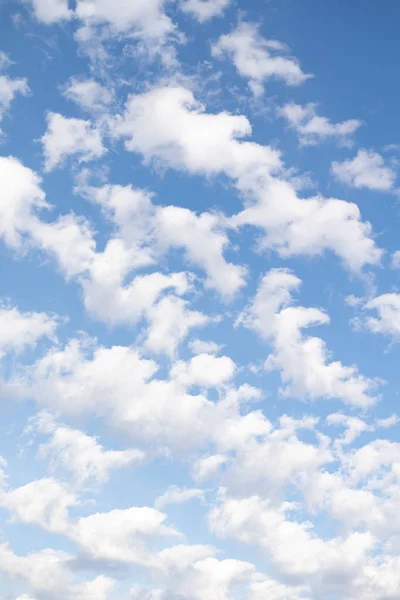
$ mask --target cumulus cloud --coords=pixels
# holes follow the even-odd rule
[[[127,149],[141,154],[145,162],[207,176],[227,175],[247,202],[244,210],[231,218],[229,222],[232,227],[252,226],[263,229],[266,235],[260,241],[260,249],[274,249],[283,257],[298,255],[316,256],[327,250],[335,252],[350,270],[358,271],[367,264],[379,264],[382,252],[375,244],[370,223],[362,221],[358,205],[337,199],[326,199],[320,196],[308,199],[301,198],[290,182],[276,177],[283,168],[279,154],[270,147],[239,139],[251,134],[251,126],[246,117],[223,112],[217,114],[205,112],[205,107],[196,102],[191,91],[182,87],[158,87],[144,93],[130,96],[127,102],[125,112],[111,123],[111,129],[115,135],[123,138]]]
[[[303,72],[297,60],[287,56],[287,49],[285,45],[275,40],[267,40],[262,37],[257,26],[252,23],[241,22],[236,28],[228,34],[222,35],[212,48],[213,57],[221,58],[226,56],[231,59],[239,75],[247,79],[251,90],[255,96],[263,94],[265,82],[272,78],[283,80],[287,85],[294,86],[301,84],[311,77]]]
[[[273,269],[262,278],[254,300],[240,317],[238,322],[254,330],[271,343],[272,351],[265,363],[266,370],[280,370],[282,382],[287,386],[281,390],[284,395],[296,397],[300,399],[315,399],[319,397],[336,398],[350,405],[368,407],[376,401],[373,392],[375,385],[374,381],[358,373],[357,367],[344,365],[339,361],[330,361],[325,342],[321,338],[306,336],[302,330],[311,326],[330,323],[329,315],[319,309],[299,306],[291,306],[292,300],[291,292],[299,288],[301,281],[291,272],[285,269]]]
[[[69,4],[68,0],[31,0],[32,5],[35,16],[38,20],[48,25],[64,20],[72,19],[73,11],[69,8]]]
[[[41,412],[33,422],[29,429],[35,428],[39,432],[50,434],[50,439],[46,442],[41,443],[39,447],[39,455],[44,458],[48,457],[50,461],[50,468],[54,473],[62,470],[72,473],[76,483],[81,484],[91,479],[103,483],[108,480],[112,471],[117,468],[125,467],[142,462],[145,456],[144,452],[138,449],[114,450],[106,449],[93,437],[86,434],[82,431],[65,426],[54,421],[51,416]]]
[[[0,122],[10,107],[15,97],[19,94],[26,97],[30,92],[29,86],[26,78],[13,78],[6,75],[2,74],[3,70],[10,66],[11,62],[6,54],[2,52],[0,55]],[[0,135],[2,133],[0,128]]]
[[[230,5],[230,0],[180,0],[180,6],[182,11],[189,14],[201,23],[203,23],[214,17],[222,15],[223,11]]]
[[[47,129],[41,140],[43,147],[45,166],[45,171],[51,171],[56,167],[62,165],[68,157],[75,156],[79,162],[87,162],[101,157],[106,153],[106,149],[103,145],[100,132],[88,121],[74,118],[69,118],[65,117],[60,114],[50,112],[47,116]]]
[[[400,294],[393,292],[380,295],[372,298],[361,304],[362,311],[372,311],[377,316],[366,316],[362,315],[352,320],[356,327],[364,328],[372,332],[387,335],[396,338],[400,335]]]
[[[110,90],[92,78],[89,79],[72,77],[66,86],[64,86],[63,93],[66,98],[76,103],[85,111],[100,111],[105,109],[114,99],[114,93]]]
[[[334,161],[331,168],[333,175],[341,182],[351,187],[362,189],[364,188],[376,191],[388,192],[393,190],[396,182],[396,174],[392,168],[386,165],[383,157],[379,154],[371,150],[360,149],[355,157],[342,162]]]
[[[204,500],[205,491],[201,489],[195,488],[180,488],[177,486],[170,486],[163,494],[156,499],[155,506],[158,510],[167,505],[174,504],[181,504],[188,501],[192,499],[197,499]]]
[[[6,352],[13,351],[21,352],[27,347],[35,345],[40,338],[45,337],[55,341],[55,332],[59,321],[57,317],[45,313],[31,312],[22,312],[16,307],[11,307],[6,305],[0,306],[0,359]]]
[[[351,146],[352,142],[351,137],[358,129],[362,125],[361,121],[354,119],[333,123],[326,117],[322,117],[317,114],[315,104],[310,103],[304,106],[292,103],[285,105],[279,109],[278,113],[287,120],[289,126],[297,132],[301,145],[316,145],[329,139],[336,140],[341,146]]]

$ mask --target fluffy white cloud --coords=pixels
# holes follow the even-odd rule
[[[133,507],[123,510],[116,509],[106,513],[97,513],[86,517],[82,517],[70,528],[69,535],[78,542],[83,551],[96,559],[126,563],[130,563],[147,566],[158,566],[159,560],[154,552],[147,547],[146,540],[154,536],[175,537],[180,535],[175,529],[164,524],[165,515],[153,508],[145,507]]]
[[[114,33],[128,33],[137,32],[142,36],[148,38],[164,38],[173,31],[174,25],[164,11],[164,0],[135,0],[135,2],[127,2],[123,0],[119,0],[111,6],[107,0],[77,0],[75,14],[80,19],[88,26],[99,25],[107,25],[112,29]]]
[[[324,589],[332,592],[346,590],[346,582],[356,579],[360,567],[366,562],[367,554],[373,547],[373,537],[367,533],[353,533],[346,537],[333,538],[327,541],[317,536],[310,523],[303,523],[287,518],[287,513],[296,509],[288,503],[276,508],[255,495],[244,499],[225,498],[211,511],[209,518],[211,527],[218,535],[233,537],[245,543],[256,543],[266,550],[275,568],[282,574],[300,582],[306,579],[317,587],[323,582]],[[336,582],[330,588],[330,582]]]
[[[360,149],[354,158],[342,162],[334,161],[331,168],[333,175],[340,181],[348,186],[360,189],[364,188],[376,191],[388,192],[393,190],[396,180],[396,174],[392,168],[386,165],[383,157],[376,152],[370,150]]]
[[[207,285],[214,286],[229,297],[243,284],[244,268],[226,262],[222,253],[228,242],[227,236],[219,229],[217,221],[210,215],[204,214],[199,217],[190,211],[179,217],[167,218],[168,206],[155,211],[147,193],[130,188],[108,187],[97,191],[105,209],[119,229],[115,237],[111,237],[103,252],[96,252],[94,233],[86,220],[73,214],[59,216],[55,222],[40,220],[39,209],[49,209],[41,185],[41,178],[14,158],[1,158],[0,163],[1,215],[0,234],[8,245],[17,249],[29,245],[44,251],[54,258],[67,278],[77,277],[83,289],[85,306],[92,316],[111,323],[136,323],[145,317],[149,325],[145,343],[151,351],[173,353],[192,327],[206,324],[210,319],[200,312],[190,310],[186,300],[179,297],[192,290],[191,275],[182,272],[167,274],[155,272],[135,277],[129,281],[129,276],[135,268],[152,265],[156,258],[173,246],[184,247],[189,260],[204,268],[208,274]],[[159,239],[159,247],[152,248],[152,241]],[[210,242],[207,246],[201,245],[205,238]],[[168,290],[174,294],[162,296]],[[171,345],[167,342],[171,333]]]
[[[34,346],[40,338],[45,337],[55,340],[55,331],[58,324],[58,319],[54,316],[45,313],[25,312],[21,312],[17,307],[0,306],[0,358],[7,352],[12,350],[19,352],[30,346]]]
[[[316,325],[328,324],[330,320],[326,313],[316,308],[295,307],[291,306],[291,291],[297,289],[301,282],[294,274],[285,269],[273,269],[266,274],[261,281],[254,300],[245,313],[240,316],[239,322],[253,329],[272,344],[272,351],[265,364],[266,370],[279,370],[283,383],[287,385],[282,391],[286,395],[302,399],[323,397],[340,399],[347,404],[365,407],[372,405],[376,400],[372,393],[375,386],[375,382],[360,374],[355,366],[345,366],[339,361],[329,362],[329,355],[324,342],[321,338],[305,336],[302,331],[305,328]]]
[[[366,329],[374,333],[378,333],[388,335],[397,338],[400,333],[400,294],[393,292],[380,295],[372,298],[362,304],[361,309],[364,311],[372,311],[376,313],[376,316],[364,316],[353,318],[353,324],[357,327]]]
[[[205,491],[201,489],[195,488],[180,488],[173,485],[168,488],[163,494],[156,499],[155,506],[158,510],[167,505],[174,504],[181,504],[188,501],[192,499],[197,499],[204,500]]]
[[[182,10],[192,16],[201,23],[202,23],[214,17],[221,15],[230,3],[230,0],[180,0],[180,6]]]
[[[31,0],[35,16],[38,20],[49,25],[63,20],[67,20],[73,17],[73,11],[69,8],[69,4],[68,0]]]
[[[216,387],[225,384],[231,380],[235,374],[236,366],[230,357],[224,356],[220,357],[216,357],[210,354],[201,353],[195,356],[188,362],[179,361],[174,364],[171,370],[171,376],[187,386],[196,385],[208,387],[209,386]]]
[[[212,53],[214,57],[222,57],[226,55],[231,58],[239,74],[249,80],[249,87],[256,96],[262,94],[265,82],[271,78],[281,79],[288,85],[299,85],[312,76],[303,72],[296,59],[285,56],[287,49],[285,45],[275,40],[266,40],[260,35],[258,26],[251,23],[241,22],[232,32],[221,36],[213,46]]]
[[[48,442],[40,444],[39,453],[42,457],[49,457],[51,469],[55,471],[62,469],[72,473],[77,483],[81,484],[92,478],[100,482],[106,482],[112,470],[138,463],[144,459],[144,452],[138,449],[112,450],[106,449],[93,437],[87,435],[83,432],[54,422],[51,417],[45,413],[37,415],[34,427],[40,432],[52,434]]]
[[[63,593],[68,600],[73,598],[70,587],[70,576],[68,572],[68,565],[72,559],[71,555],[64,552],[50,549],[46,549],[36,552],[32,552],[24,556],[18,556],[12,551],[7,543],[0,544],[0,570],[8,579],[19,581],[26,581],[33,591],[41,595],[47,594],[52,600],[57,598],[56,594]]]
[[[256,581],[250,585],[250,593],[249,600],[264,600],[268,597],[268,600],[307,600],[308,596],[304,595],[307,591],[307,586],[291,586],[280,583],[272,579],[268,578],[269,579],[261,579],[261,581]]]
[[[2,506],[7,508],[11,513],[13,520],[24,523],[37,524],[51,531],[61,533],[65,533],[68,527],[68,511],[69,507],[77,504],[77,497],[72,493],[63,485],[54,479],[50,478],[36,480],[23,486],[13,489],[5,491],[1,493],[0,502]]]
[[[326,199],[320,196],[308,199],[300,198],[290,182],[273,176],[283,169],[279,154],[271,148],[249,141],[240,141],[240,137],[251,134],[251,125],[245,117],[222,112],[218,114],[206,113],[204,107],[196,102],[191,91],[182,87],[158,87],[142,94],[130,96],[124,114],[110,123],[111,129],[115,135],[126,138],[125,145],[127,149],[141,154],[146,161],[195,174],[212,175],[224,174],[231,178],[246,202],[245,209],[230,219],[229,223],[233,228],[249,225],[263,229],[266,235],[260,242],[260,249],[274,249],[283,257],[302,254],[312,256],[321,254],[328,249],[335,252],[349,269],[357,271],[365,265],[379,263],[382,253],[375,245],[370,224],[361,220],[359,208],[354,204],[339,199]]]
[[[342,146],[350,146],[352,143],[351,137],[362,124],[361,121],[354,119],[336,123],[332,123],[328,118],[317,115],[315,104],[310,103],[304,106],[292,103],[283,106],[278,112],[298,134],[301,145],[315,145],[329,139],[337,140]]]
[[[189,345],[191,350],[193,354],[218,354],[223,347],[215,342],[211,341],[206,341],[198,339],[193,339]]]
[[[114,93],[93,79],[88,79],[72,77],[64,88],[63,93],[65,97],[79,105],[83,110],[90,111],[96,111],[104,110],[114,99]]]
[[[138,442],[152,443],[156,449],[167,446],[173,449],[182,451],[202,443],[218,425],[218,414],[214,404],[202,395],[190,395],[180,383],[172,379],[158,379],[154,377],[158,367],[154,361],[143,359],[135,349],[130,347],[92,348],[83,341],[74,340],[63,349],[54,350],[41,359],[32,367],[29,378],[22,383],[40,403],[54,408],[65,414],[75,415],[93,413],[106,418],[108,424],[124,430]]]
[[[299,255],[318,256],[328,250],[334,252],[349,270],[358,271],[367,265],[379,264],[383,253],[375,244],[370,223],[362,221],[359,208],[356,204],[333,198],[326,199],[318,195],[308,199],[300,198],[292,185],[286,181],[271,177],[261,189],[255,190],[257,202],[249,202],[243,211],[234,216],[231,220],[232,225],[238,227],[249,225],[263,229],[266,235],[260,239],[258,245],[260,250],[274,249],[283,258]]]
[[[217,454],[198,459],[193,465],[192,474],[195,480],[200,481],[205,481],[219,474],[221,468],[228,461],[228,457],[221,454]]]
[[[205,213],[198,215],[189,209],[173,206],[158,206],[153,203],[151,194],[143,190],[135,189],[131,186],[106,185],[100,188],[94,188],[84,185],[77,189],[92,201],[100,204],[105,215],[117,227],[118,233],[125,245],[127,253],[135,255],[137,261],[142,257],[143,263],[152,262],[170,248],[182,248],[189,263],[205,270],[207,274],[206,286],[214,288],[227,298],[231,297],[245,283],[244,278],[246,272],[244,268],[226,261],[223,254],[229,243],[222,218],[215,214]]]
[[[84,28],[80,33],[80,37],[84,38],[95,33],[87,30],[98,25],[109,26],[114,34],[128,34],[137,33],[144,38],[164,38],[173,31],[174,25],[164,11],[164,0],[135,0],[135,2],[128,2],[120,0],[111,7],[106,0],[77,0],[75,10],[70,10],[68,0],[31,0],[36,18],[47,25],[75,17],[81,21]]]
[[[9,66],[10,62],[6,54],[1,53],[0,58],[0,122],[3,118],[4,114],[10,107],[12,102],[17,94],[21,94],[23,96],[27,96],[30,91],[26,78],[12,78],[2,74],[1,71]],[[1,134],[1,128],[0,130],[0,136]]]
[[[45,163],[45,170],[50,171],[64,162],[69,156],[75,156],[79,162],[87,162],[99,158],[105,154],[107,150],[103,145],[100,131],[93,126],[90,121],[80,119],[63,117],[61,114],[49,112],[47,116],[47,129],[41,140],[43,148]]]
[[[251,134],[251,126],[247,118],[241,115],[234,115],[224,112],[217,114],[206,113],[204,106],[195,100],[192,91],[183,87],[158,87],[142,94],[132,95],[128,98],[124,114],[111,123],[114,134],[126,139],[125,145],[128,150],[142,154],[146,162],[154,161],[173,168],[187,171],[193,174],[214,175],[223,173],[235,179],[250,172],[254,175],[280,167],[279,154],[270,148],[239,139]]]

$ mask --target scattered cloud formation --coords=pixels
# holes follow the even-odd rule
[[[296,131],[301,145],[316,145],[330,139],[337,141],[338,145],[347,146],[352,146],[352,136],[359,128],[362,124],[360,120],[354,119],[336,123],[332,123],[328,118],[319,116],[317,113],[315,105],[311,103],[304,106],[292,103],[285,105],[279,109],[279,114],[287,121],[289,126]]]
[[[213,56],[219,58],[226,56],[231,59],[239,75],[248,79],[250,88],[254,95],[258,96],[263,93],[265,82],[272,78],[284,81],[288,86],[296,86],[303,83],[312,76],[303,72],[297,60],[287,56],[288,50],[284,44],[276,40],[269,40],[262,37],[256,24],[244,22],[240,22],[237,27],[228,34],[223,34],[213,46],[212,51]]]
[[[332,164],[332,173],[339,181],[351,187],[362,189],[369,189],[373,191],[377,191],[388,192],[393,190],[396,182],[396,173],[390,166],[386,165],[384,159],[379,153],[363,149],[360,149],[354,158],[342,162],[334,161]]]
[[[340,7],[323,19],[303,3],[248,3],[225,0],[27,0],[4,13],[5,36],[0,47],[0,264],[2,271],[0,306],[0,563],[1,599],[27,600],[398,600],[400,585],[400,446],[396,405],[400,319],[397,236],[397,146],[393,126],[396,116],[386,80],[396,71],[396,52],[389,54],[380,29],[374,30],[374,7],[363,17],[376,38],[377,57],[386,68],[377,81],[362,40],[351,61],[329,43],[331,31],[341,30],[344,49],[354,45]],[[390,9],[379,20],[391,19]]]

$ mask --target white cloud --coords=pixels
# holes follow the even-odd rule
[[[21,312],[17,307],[0,306],[0,358],[7,352],[11,350],[21,352],[27,347],[34,346],[40,338],[45,337],[55,340],[55,331],[58,324],[58,319],[54,316],[45,313],[31,312]]]
[[[255,297],[249,307],[239,318],[238,322],[254,330],[271,343],[272,351],[265,364],[266,370],[280,370],[282,382],[287,386],[281,391],[286,395],[302,399],[323,397],[340,399],[347,404],[364,407],[372,405],[377,399],[371,394],[375,386],[375,382],[360,374],[355,366],[348,367],[337,361],[329,362],[329,356],[324,341],[317,337],[304,336],[302,329],[312,326],[330,323],[328,314],[316,308],[292,307],[291,291],[297,289],[301,282],[294,274],[285,269],[272,269],[262,279]]]
[[[155,450],[166,446],[176,451],[185,451],[202,443],[218,425],[215,405],[202,395],[190,395],[182,385],[171,379],[158,379],[154,377],[158,367],[154,361],[142,358],[136,349],[130,347],[92,348],[83,340],[70,342],[65,348],[51,351],[33,366],[27,379],[20,381],[30,395],[34,396],[39,404],[52,407],[64,414],[76,415],[92,413],[107,419],[108,425],[122,429],[138,442],[152,443]]]
[[[39,594],[46,594],[53,600],[57,599],[56,594],[64,593],[68,600],[73,599],[69,585],[70,579],[67,567],[72,557],[67,553],[50,549],[46,549],[36,552],[32,552],[24,556],[18,556],[12,551],[7,543],[0,544],[0,570],[4,575],[12,580],[21,581],[26,581],[33,590]]]
[[[132,507],[124,510],[116,509],[106,513],[97,513],[86,517],[82,517],[70,528],[69,535],[78,542],[84,552],[96,559],[126,563],[131,563],[146,566],[157,566],[158,562],[157,556],[146,546],[146,540],[155,536],[174,537],[180,534],[175,529],[164,524],[165,515],[153,508],[145,507]]]
[[[27,524],[37,524],[50,531],[61,533],[65,533],[68,528],[68,508],[77,504],[77,497],[72,493],[63,485],[54,479],[50,478],[46,478],[37,480],[20,487],[2,492],[0,499],[0,504],[11,512],[13,520]]]
[[[208,20],[217,16],[220,16],[229,5],[231,0],[180,0],[180,6],[182,10],[192,16],[201,23],[203,23]]]
[[[328,119],[317,114],[315,104],[310,103],[304,106],[292,103],[284,105],[278,112],[281,116],[285,118],[290,126],[297,132],[301,145],[316,145],[330,138],[338,141],[339,144],[345,146],[351,146],[352,142],[351,137],[363,123],[359,120],[353,119],[337,123],[333,123]]]
[[[364,303],[361,307],[363,311],[372,311],[376,312],[377,316],[363,316],[352,319],[356,327],[364,328],[372,332],[391,336],[396,339],[400,334],[400,294],[394,293],[388,293],[372,298]]]
[[[262,94],[264,90],[264,83],[269,79],[274,78],[283,80],[288,85],[299,85],[312,76],[303,72],[296,59],[285,56],[287,49],[285,45],[275,40],[266,40],[260,35],[258,25],[242,22],[231,33],[222,35],[212,48],[213,57],[222,57],[226,55],[231,58],[239,74],[249,80],[249,87],[256,96]]]
[[[128,2],[120,0],[111,7],[107,0],[77,0],[75,10],[69,9],[69,0],[31,0],[36,18],[47,25],[75,17],[81,21],[84,28],[80,33],[80,37],[87,37],[91,35],[95,35],[95,31],[89,31],[98,25],[109,26],[113,34],[136,34],[144,38],[162,39],[174,31],[174,25],[164,11],[164,0],[135,0],[135,2]]]
[[[218,475],[222,466],[228,461],[228,457],[221,454],[217,454],[215,455],[208,456],[198,459],[194,464],[192,470],[192,475],[196,481],[205,481],[209,479]]]
[[[183,248],[188,262],[205,270],[207,274],[206,286],[216,289],[228,299],[244,285],[246,271],[243,267],[227,262],[222,254],[229,244],[222,218],[210,213],[203,213],[199,215],[188,209],[175,206],[158,206],[152,203],[152,196],[148,192],[128,186],[107,185],[100,188],[93,188],[84,185],[76,189],[81,193],[100,205],[106,217],[114,223],[127,249],[131,248],[131,253],[143,257],[143,261],[153,262],[170,248]]]
[[[172,485],[160,496],[156,499],[155,506],[158,510],[167,505],[174,504],[181,504],[186,502],[192,499],[197,499],[204,500],[205,491],[201,489],[195,488],[179,488],[178,486]]]
[[[21,94],[23,96],[27,96],[30,92],[30,90],[26,78],[11,78],[5,75],[0,74],[0,121],[2,120],[5,113],[10,107],[12,102],[17,94]],[[3,65],[0,64],[0,69],[7,66],[6,58],[3,58]]]
[[[396,180],[396,174],[392,168],[386,165],[383,157],[376,152],[370,150],[360,149],[354,158],[342,162],[334,161],[331,168],[333,175],[340,181],[348,186],[360,189],[364,188],[376,191],[388,192],[393,190]]]
[[[158,87],[139,95],[131,95],[128,99],[124,114],[111,123],[114,134],[126,139],[125,145],[128,150],[141,153],[146,162],[154,161],[163,165],[196,174],[211,175],[223,173],[235,179],[248,172],[255,173],[280,167],[280,161],[278,153],[270,148],[239,139],[251,134],[251,125],[246,117],[225,112],[217,114],[205,113],[205,107],[195,100],[192,91],[183,87]]]
[[[291,586],[280,583],[270,578],[259,581],[256,581],[250,585],[250,593],[249,600],[303,600],[301,599],[307,600],[308,596],[303,595],[307,593],[307,586]]]
[[[75,156],[79,162],[87,162],[99,158],[105,154],[107,150],[102,143],[101,134],[89,121],[73,118],[69,118],[65,117],[60,114],[50,112],[47,116],[47,129],[41,140],[43,147],[45,162],[45,170],[50,171],[61,164],[70,156]]]
[[[211,341],[206,341],[198,339],[195,339],[190,342],[189,346],[192,353],[196,355],[204,353],[209,354],[218,354],[223,347],[215,342]]]
[[[90,112],[104,110],[114,100],[114,93],[93,79],[89,79],[72,77],[64,88],[63,93],[65,97],[79,105],[82,109]]]
[[[329,425],[344,426],[345,430],[342,436],[337,440],[338,446],[352,444],[363,432],[374,431],[374,427],[369,425],[364,421],[357,417],[348,416],[341,413],[334,413],[327,416],[327,422]]]
[[[17,95],[27,96],[31,93],[26,78],[12,78],[6,75],[1,74],[1,72],[9,67],[13,63],[4,52],[0,52],[0,122],[1,122],[5,114],[9,109],[13,101]],[[2,130],[0,128],[0,140],[3,134]]]
[[[301,255],[306,256],[318,256],[328,250],[334,252],[349,270],[357,272],[367,265],[379,264],[383,253],[375,244],[370,223],[362,221],[359,208],[356,204],[333,198],[326,199],[318,195],[308,199],[300,198],[292,185],[286,181],[270,178],[262,188],[255,191],[256,202],[248,203],[247,207],[231,219],[232,225],[238,227],[250,225],[264,230],[265,234],[259,241],[259,250],[276,250],[282,258]]]
[[[31,0],[35,16],[38,20],[48,25],[64,20],[70,19],[73,15],[73,11],[69,9],[69,4],[68,0]]]
[[[202,353],[191,358],[189,362],[185,362],[181,361],[175,362],[171,370],[171,376],[186,386],[196,385],[208,387],[208,386],[215,387],[228,383],[233,377],[236,370],[236,365],[229,356],[216,357],[210,354]]]
[[[112,29],[113,33],[138,33],[140,37],[153,38],[164,38],[173,31],[174,25],[164,11],[164,0],[137,0],[134,2],[127,2],[123,0],[119,0],[111,6],[107,0],[77,0],[75,15],[84,22],[87,26],[102,25],[107,25]]]
[[[245,117],[224,112],[217,114],[205,113],[205,107],[196,102],[191,91],[181,87],[160,87],[138,95],[129,96],[125,113],[109,124],[115,135],[126,138],[125,145],[127,149],[141,154],[146,162],[208,176],[223,174],[229,177],[245,200],[245,209],[227,221],[233,228],[249,225],[263,229],[266,235],[260,240],[260,249],[274,249],[283,257],[302,254],[312,256],[319,255],[328,250],[335,252],[350,270],[358,271],[365,265],[379,263],[382,253],[375,245],[370,224],[361,220],[359,208],[354,204],[336,199],[326,199],[320,196],[308,199],[300,198],[290,182],[272,176],[283,169],[279,154],[267,146],[238,139],[251,133],[251,125]]]
[[[171,295],[163,298],[147,310],[147,317],[149,321],[149,325],[145,334],[144,346],[149,350],[156,353],[165,353],[172,357],[174,356],[179,345],[187,336],[192,328],[204,326],[210,322],[210,318],[200,311],[190,310],[190,303],[180,298]]]
[[[374,540],[370,534],[355,532],[346,537],[332,538],[326,541],[317,536],[309,522],[304,523],[288,519],[286,513],[295,510],[295,506],[286,503],[276,508],[256,496],[239,499],[222,497],[222,501],[209,514],[211,529],[221,536],[235,538],[245,543],[256,543],[268,552],[272,564],[281,574],[302,582],[306,580],[313,583],[317,590],[322,581],[326,586],[321,589],[329,589],[329,581],[337,581],[336,591],[345,588],[350,573],[354,580],[366,559],[368,552],[372,549]]]
[[[81,484],[92,478],[100,482],[106,482],[109,478],[111,471],[117,468],[125,467],[142,461],[145,455],[143,451],[136,449],[116,450],[106,449],[93,437],[87,435],[83,432],[52,421],[50,416],[39,414],[36,420],[38,432],[43,429],[47,433],[51,433],[51,439],[47,442],[40,444],[39,453],[42,457],[49,457],[51,469],[55,471],[62,469],[72,473],[77,483]],[[44,428],[40,426],[44,422]]]

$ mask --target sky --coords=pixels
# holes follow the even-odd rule
[[[400,98],[398,71],[400,6],[396,2],[303,0],[1,0],[0,13],[0,600],[398,600],[400,596],[400,518],[399,351],[400,323],[399,168],[400,140],[395,126]]]

